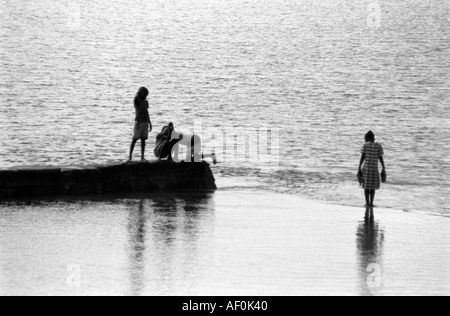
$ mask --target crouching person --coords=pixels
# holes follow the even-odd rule
[[[172,136],[174,129],[173,123],[169,123],[169,125],[163,127],[161,132],[157,135],[156,140],[154,152],[155,155],[158,159],[159,162],[163,159],[167,159],[172,162],[172,150],[175,144],[179,142],[183,138],[182,134],[178,139],[172,139]]]
[[[163,159],[167,159],[170,161],[174,161],[178,163],[183,162],[202,162],[206,158],[211,158],[213,163],[217,165],[217,160],[214,153],[206,155],[201,152],[202,147],[201,138],[197,135],[187,135],[176,132],[173,123],[169,123],[169,125],[164,127],[157,137],[155,149],[155,155],[159,161]],[[186,155],[185,159],[179,159],[179,151],[180,145],[186,146]]]

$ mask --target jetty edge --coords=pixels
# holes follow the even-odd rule
[[[141,193],[165,190],[216,190],[217,188],[210,164],[204,161],[196,163],[177,163],[166,161],[154,161],[147,163],[114,163],[103,165],[73,166],[37,166],[15,167],[0,170],[0,199],[47,196],[62,196],[97,195],[119,193]]]

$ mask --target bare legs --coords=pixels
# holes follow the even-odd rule
[[[188,150],[187,156],[191,155],[190,156],[190,161],[193,162],[200,162],[204,159],[207,158],[211,158],[213,162],[214,165],[217,165],[217,161],[215,153],[209,154],[207,154],[201,153],[202,146],[202,142],[200,137],[197,135],[193,135],[191,139],[191,145],[190,150]]]
[[[371,190],[370,195],[371,200],[371,204],[370,204],[372,208],[374,206],[374,202],[376,190]]]
[[[216,165],[217,163],[216,155],[214,153],[212,154],[202,154],[202,158],[204,159],[207,158],[211,158],[213,160],[213,164]]]
[[[144,162],[148,162],[145,159],[145,155],[146,141],[145,139],[141,139],[141,161]]]
[[[366,202],[366,206],[370,206],[370,190],[364,190]]]
[[[133,152],[136,144],[138,140],[139,139],[133,139],[130,147],[129,158],[128,162],[131,162],[132,160]]]
[[[146,141],[145,139],[141,139],[141,161],[143,162],[147,162],[145,159],[145,155]],[[138,140],[139,139],[133,139],[130,148],[129,158],[128,162],[131,162],[132,160],[134,149],[136,144]]]
[[[375,206],[374,205],[374,202],[376,190],[365,190],[366,206],[371,207]]]

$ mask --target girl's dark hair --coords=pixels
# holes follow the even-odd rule
[[[139,87],[138,94],[140,94],[146,96],[150,95],[149,94],[149,92],[147,88],[143,87],[141,87],[140,89]]]
[[[365,136],[365,140],[368,141],[375,141],[375,134],[371,131],[369,131]]]

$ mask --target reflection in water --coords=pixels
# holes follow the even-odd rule
[[[204,222],[211,218],[214,208],[211,193],[184,193],[179,194],[155,196],[150,199],[141,200],[137,206],[133,206],[129,212],[128,230],[129,234],[129,265],[132,289],[131,294],[136,296],[144,294],[144,290],[151,291],[150,289],[165,290],[172,285],[170,281],[179,272],[174,270],[181,269],[181,273],[189,273],[194,267],[198,252],[198,241],[200,237],[200,232],[209,231],[204,228]],[[210,223],[206,223],[210,228],[214,226]],[[154,294],[150,292],[145,294]]]
[[[360,293],[365,296],[374,294],[376,290],[380,288],[379,284],[380,278],[376,279],[377,275],[382,276],[382,268],[384,236],[384,231],[375,220],[374,215],[373,208],[367,208],[365,215],[364,222],[360,222],[357,231],[357,246],[358,262],[359,264],[358,269],[360,277]]]
[[[145,251],[146,219],[145,208],[145,200],[141,200],[138,205],[137,209],[133,210],[130,210],[128,228],[130,243],[130,267],[132,290],[131,296],[140,296],[145,286],[145,261],[144,257]]]

